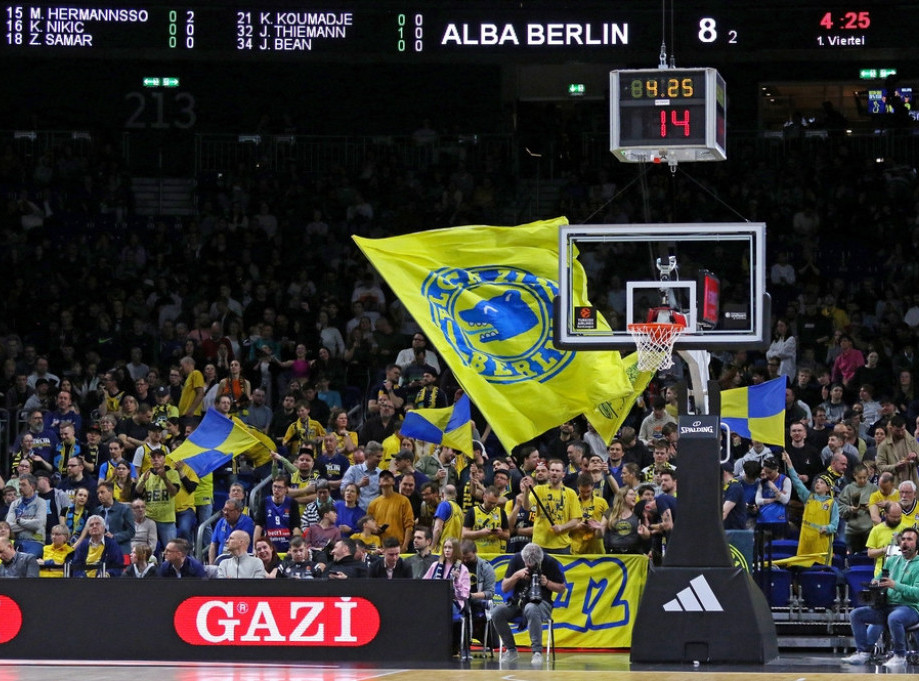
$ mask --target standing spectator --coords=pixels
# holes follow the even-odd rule
[[[766,353],[767,360],[778,360],[780,364],[777,373],[792,381],[796,376],[797,341],[791,333],[786,319],[780,317],[775,323],[772,341]]]
[[[290,546],[290,542],[293,537],[301,535],[300,518],[300,508],[297,502],[288,496],[288,479],[284,474],[273,477],[271,488],[271,495],[264,499],[254,516],[255,528],[253,537],[256,542],[265,535],[274,546],[276,550],[286,554]]]
[[[10,526],[12,535],[17,541],[22,551],[41,558],[46,532],[46,523],[48,516],[45,500],[37,494],[37,480],[32,474],[24,474],[19,477],[19,485],[20,497],[13,501],[6,516],[6,521]]]
[[[371,501],[367,508],[368,512],[383,529],[382,538],[392,537],[399,542],[403,551],[407,551],[412,538],[412,533],[414,525],[414,515],[410,502],[407,497],[395,491],[395,476],[390,470],[381,470],[378,477],[380,496]]]
[[[97,497],[100,505],[94,509],[93,514],[103,517],[105,528],[105,535],[114,539],[119,546],[122,554],[126,555],[130,553],[132,540],[135,532],[133,516],[129,507],[125,504],[117,502],[114,497],[115,487],[112,481],[102,481],[97,488]]]
[[[845,333],[839,336],[840,351],[833,363],[831,374],[831,380],[842,383],[848,389],[854,388],[851,384],[857,370],[866,364],[862,352],[854,347],[852,337]]]
[[[151,469],[140,475],[135,488],[135,493],[146,501],[146,508],[147,516],[156,522],[158,538],[161,546],[164,546],[177,536],[175,498],[182,483],[179,472],[165,465],[165,452],[159,448],[150,453]]]
[[[195,368],[195,361],[193,357],[187,355],[180,360],[180,367],[181,373],[185,380],[182,386],[178,405],[179,415],[187,417],[202,415],[201,406],[204,398],[205,388],[205,383],[203,374]]]

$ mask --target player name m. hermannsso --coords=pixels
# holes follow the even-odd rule
[[[41,17],[41,8],[31,8],[30,19],[40,19],[45,18],[51,21],[87,21],[118,23],[143,23],[148,21],[149,17],[148,10],[142,9],[95,8],[60,7],[47,7],[45,17]]]
[[[628,45],[629,41],[629,23],[607,23],[528,23],[524,25],[485,23],[447,23],[440,45],[470,46],[485,45],[508,46],[580,46]]]

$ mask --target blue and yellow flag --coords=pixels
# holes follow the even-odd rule
[[[233,458],[255,447],[262,447],[260,441],[250,434],[246,428],[223,416],[211,408],[206,413],[199,425],[182,444],[167,456],[173,461],[182,461],[201,477],[223,466]]]
[[[553,301],[558,291],[559,262],[558,229],[568,221],[562,218],[513,227],[471,226],[442,229],[382,239],[353,238],[387,282],[448,364],[462,387],[479,408],[507,450],[601,404],[629,394],[632,389],[617,351],[576,352],[560,350],[553,345]],[[572,269],[574,305],[588,305],[584,272],[575,261]]]
[[[464,394],[451,407],[443,408],[415,409],[407,412],[400,430],[401,435],[415,438],[421,441],[444,445],[467,454],[472,454],[472,425],[470,399]]]
[[[768,444],[785,446],[785,405],[786,379],[782,377],[757,385],[723,391],[721,395],[721,420],[729,426],[732,431],[742,436]]]
[[[613,439],[638,398],[644,392],[655,373],[654,371],[640,371],[637,366],[638,352],[633,352],[621,360],[631,386],[631,391],[627,395],[603,402],[585,413],[586,418],[607,444]]]

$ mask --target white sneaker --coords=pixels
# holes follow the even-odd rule
[[[886,668],[892,668],[903,667],[907,665],[907,660],[905,656],[901,656],[895,654],[882,665]]]
[[[502,661],[507,662],[515,662],[518,658],[518,653],[516,649],[506,649],[501,657]]]
[[[541,666],[543,661],[543,657],[541,652],[534,652],[531,659],[531,666]]]
[[[862,665],[867,663],[871,657],[870,653],[857,651],[850,655],[842,658],[843,663],[855,665]]]

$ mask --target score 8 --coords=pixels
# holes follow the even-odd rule
[[[704,43],[711,43],[716,41],[718,37],[716,20],[714,18],[704,17],[699,20],[698,39]]]

